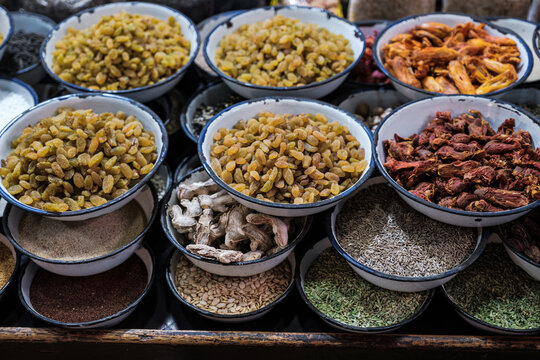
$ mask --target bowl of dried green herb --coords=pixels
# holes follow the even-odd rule
[[[375,177],[364,183],[357,193],[344,202],[337,205],[327,218],[327,232],[334,247],[360,276],[378,286],[391,290],[408,292],[423,291],[442,285],[475,261],[484,249],[487,238],[481,227],[474,229],[455,226],[439,222],[411,209],[381,177]]]
[[[106,272],[96,275],[81,277],[69,277],[51,273],[39,267],[33,262],[28,262],[21,270],[21,275],[19,279],[19,297],[23,305],[34,317],[53,325],[68,328],[82,329],[111,327],[121,322],[133,312],[150,290],[154,277],[154,257],[149,248],[142,246],[126,261],[120,265]]]
[[[442,289],[448,300],[460,316],[471,325],[483,331],[501,334],[528,335],[540,333],[540,283],[512,262],[505,252],[504,247],[499,243],[489,243],[484,252],[477,262],[444,285]]]
[[[0,234],[0,300],[6,292],[9,286],[14,280],[18,266],[20,261],[20,257],[13,246],[9,241],[4,235]]]
[[[383,333],[393,331],[411,322],[421,315],[427,308],[433,297],[434,290],[407,293],[388,290],[374,285],[357,275],[348,265],[346,260],[333,248],[329,240],[325,238],[314,245],[304,256],[300,264],[296,280],[297,288],[302,298],[309,308],[319,316],[323,321],[340,330],[362,333]]]

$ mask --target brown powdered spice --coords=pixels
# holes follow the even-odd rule
[[[93,321],[115,314],[132,304],[143,292],[147,283],[147,271],[143,261],[135,255],[122,264],[111,270],[97,275],[82,277],[68,277],[55,274],[40,269],[35,276],[30,287],[30,301],[35,310],[42,315],[51,319],[68,323],[77,323]]]
[[[124,246],[136,238],[143,230],[147,222],[144,212],[135,200],[125,206],[111,213],[96,218],[80,221],[66,222],[54,220],[27,212],[22,218],[19,225],[19,236],[18,243],[27,251],[37,256],[48,259],[63,260],[71,261],[89,259],[105,255]]]
[[[0,243],[0,290],[5,286],[12,274],[14,270],[15,266],[15,260],[9,248],[2,243]]]

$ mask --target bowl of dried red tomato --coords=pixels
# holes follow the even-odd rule
[[[391,24],[378,35],[373,46],[373,56],[377,65],[391,81],[395,89],[411,100],[442,94],[465,94],[477,96],[497,96],[525,81],[531,72],[533,60],[531,51],[521,37],[512,31],[487,22],[483,19],[464,14],[442,13],[433,13],[406,17]]]
[[[382,120],[375,134],[375,161],[380,172],[406,202],[416,210],[436,220],[454,225],[470,227],[499,225],[517,219],[540,204],[540,149],[535,147],[540,143],[540,123],[537,118],[517,106],[499,100],[461,95],[435,97],[418,100],[399,107]]]

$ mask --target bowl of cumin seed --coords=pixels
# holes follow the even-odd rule
[[[439,222],[412,210],[393,190],[385,181],[383,177],[376,177],[367,181],[352,198],[337,205],[327,218],[327,230],[333,246],[357,273],[366,280],[378,286],[391,290],[409,292],[425,291],[441,285],[453,278],[458,273],[470,265],[480,256],[486,245],[487,235],[482,228],[469,228],[459,227]]]

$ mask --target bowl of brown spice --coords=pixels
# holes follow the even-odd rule
[[[9,286],[13,281],[19,264],[20,258],[14,247],[4,235],[0,234],[0,299],[4,296]]]
[[[242,205],[210,179],[202,166],[183,176],[167,195],[161,209],[161,223],[164,232],[174,246],[182,252],[188,260],[203,270],[216,275],[244,277],[259,274],[274,268],[287,259],[297,245],[306,235],[311,225],[312,217],[287,218],[267,215],[252,210]]]
[[[96,275],[81,277],[69,277],[51,273],[41,268],[33,262],[28,262],[26,266],[22,268],[19,280],[19,297],[24,307],[35,317],[43,321],[56,326],[79,329],[88,328],[106,328],[114,326],[129,316],[137,307],[149,291],[154,279],[154,257],[149,248],[142,246],[131,257],[118,266],[106,272]]]
[[[121,208],[102,216],[84,220],[67,222],[49,218],[34,213],[30,213],[8,204],[4,212],[3,221],[4,231],[15,248],[44,269],[52,273],[67,276],[88,276],[104,272],[119,265],[131,256],[141,244],[157,215],[159,208],[159,202],[154,188],[146,185],[141,192],[130,202]]]
[[[487,235],[481,228],[474,229],[449,225],[436,221],[410,209],[408,205],[395,193],[382,177],[376,177],[367,181],[356,194],[337,206],[328,216],[327,223],[329,237],[334,247],[347,261],[354,271],[366,280],[378,286],[394,291],[415,292],[432,289],[445,283],[469,266],[479,257],[486,245]]]
[[[48,35],[41,48],[41,60],[46,71],[53,79],[62,84],[71,92],[111,93],[128,97],[144,103],[157,98],[171,90],[181,79],[195,58],[198,51],[200,40],[196,26],[188,17],[176,10],[163,5],[146,2],[115,2],[84,10],[59,23]]]
[[[186,256],[177,250],[173,250],[169,258],[166,276],[167,283],[174,296],[184,305],[204,317],[215,321],[231,323],[241,323],[257,319],[266,314],[279,304],[293,290],[296,267],[294,252],[290,254],[287,259],[277,266],[262,273],[246,277],[225,277],[210,273],[198,267],[188,260]]]
[[[367,180],[373,170],[372,149],[372,134],[368,127],[351,114],[337,107],[317,100],[280,97],[270,97],[240,102],[222,111],[205,126],[199,139],[198,148],[202,164],[213,180],[241,204],[259,212],[274,216],[291,217],[311,215],[329,209],[355,192],[363,182]]]
[[[125,97],[106,94],[74,94],[51,99],[25,111],[0,131],[0,175],[2,179],[0,186],[0,195],[13,205],[29,212],[65,221],[79,221],[103,215],[118,209],[130,202],[157,171],[165,157],[168,143],[168,137],[164,125],[156,114],[144,105]]]

